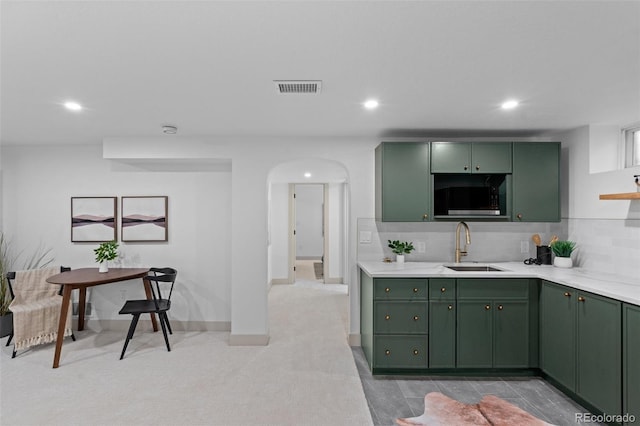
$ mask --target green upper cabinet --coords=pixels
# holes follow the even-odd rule
[[[375,182],[376,200],[375,219],[386,222],[417,222],[429,220],[431,191],[430,186],[431,179],[429,168],[429,144],[425,142],[398,143],[383,142],[375,150],[376,171]]]
[[[481,173],[485,174],[504,173],[512,173],[512,143],[490,142],[431,142],[431,173]]]
[[[560,186],[559,182],[560,168],[560,142],[515,142],[513,146],[512,204],[513,221],[532,222],[560,222]]]

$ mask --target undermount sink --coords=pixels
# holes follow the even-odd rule
[[[469,265],[450,265],[452,266],[445,265],[446,268],[456,271],[480,272],[484,272],[503,271],[503,270],[491,266]]]

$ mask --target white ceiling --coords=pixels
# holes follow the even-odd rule
[[[341,1],[1,1],[1,140],[3,144],[48,143],[100,143],[104,137],[160,136],[162,124],[178,125],[180,137],[365,137],[377,138],[444,133],[527,134],[572,128],[587,124],[630,124],[640,121],[640,1]],[[273,80],[323,80],[320,95],[277,95]],[[60,104],[70,98],[87,106],[80,114],[66,111]],[[502,111],[498,105],[509,97],[522,101],[515,111]],[[371,96],[382,103],[376,111],[365,111],[360,104]]]

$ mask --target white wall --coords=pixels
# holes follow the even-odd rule
[[[170,202],[170,232],[168,244],[141,245],[123,244],[127,261],[149,264],[169,263],[179,268],[184,294],[176,312],[183,320],[214,321],[231,321],[231,344],[259,344],[268,342],[267,294],[269,281],[267,220],[269,171],[280,164],[301,159],[319,159],[336,163],[348,173],[350,206],[344,206],[349,213],[349,241],[355,238],[356,218],[371,216],[373,211],[373,153],[378,140],[350,139],[251,139],[241,138],[200,140],[173,138],[106,138],[101,149],[97,146],[2,146],[3,188],[3,231],[20,241],[20,247],[27,247],[41,240],[51,245],[58,260],[74,267],[94,265],[91,247],[70,243],[70,197],[76,195],[168,195]],[[359,293],[357,288],[356,255],[354,245],[349,251],[345,280],[350,286],[350,311],[357,313],[351,316],[349,333],[359,334]],[[113,318],[121,303],[122,293],[104,285],[93,296],[98,318]],[[231,162],[231,171],[211,172],[189,172],[201,169],[202,162]],[[183,170],[171,173],[146,170],[126,165],[139,163]],[[137,286],[126,283],[128,290],[132,294]],[[42,220],[44,205],[47,213],[47,222]]]
[[[98,243],[71,243],[70,238],[70,198],[74,196],[103,196],[168,195],[169,242],[147,243],[120,243],[120,266],[173,266],[179,271],[173,300],[172,315],[178,323],[183,322],[193,328],[205,329],[228,328],[231,317],[231,270],[228,260],[228,249],[231,239],[230,229],[231,217],[231,176],[229,172],[179,172],[115,171],[112,163],[102,158],[101,146],[59,146],[2,146],[4,177],[2,197],[4,214],[3,230],[12,242],[12,249],[29,251],[41,243],[51,249],[56,262],[74,268],[95,266],[93,250]],[[124,299],[144,296],[140,282],[136,281],[93,288],[91,297],[96,317],[101,320],[122,319],[117,313]]]
[[[288,251],[289,239],[288,235],[289,215],[288,207],[289,203],[289,183],[273,183],[270,187],[271,198],[269,203],[270,213],[270,258],[269,262],[271,273],[269,280],[276,280],[276,282],[283,283],[288,280]]]
[[[321,258],[324,253],[323,216],[324,202],[324,187],[320,184],[299,184],[295,186],[295,200],[296,258],[300,259]]]

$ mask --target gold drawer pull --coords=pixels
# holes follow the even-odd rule
[[[585,302],[586,299],[584,297],[580,296],[578,298],[579,303],[580,302]]]
[[[452,310],[453,308],[453,306],[452,305],[448,305],[448,310]]]
[[[446,292],[446,288],[444,287],[442,287],[441,290],[442,293]]]
[[[480,170],[480,166],[478,165],[474,168],[478,171]]]
[[[423,218],[424,220],[428,219],[428,214],[424,213],[426,214],[423,214]]]
[[[385,320],[390,320],[390,315],[386,314],[388,315],[385,315]]]
[[[389,293],[390,292],[390,288],[388,287],[386,287],[385,290],[386,293]]]
[[[418,355],[419,353],[420,352],[416,349],[414,349],[413,352],[414,355]]]
[[[503,310],[503,305],[499,305],[498,308],[498,310]]]
[[[419,316],[415,315],[413,318],[414,321],[418,321],[419,320]]]
[[[491,306],[489,305],[485,305],[485,310],[487,310],[487,311],[491,309]]]
[[[391,351],[387,349],[385,351],[385,355],[388,356],[391,354]]]
[[[413,288],[413,292],[416,293],[420,290],[417,288]]]
[[[566,297],[571,297],[571,293],[569,292],[565,292],[564,295]]]

